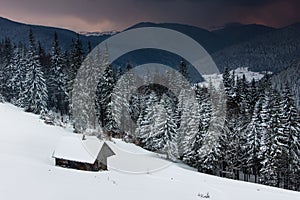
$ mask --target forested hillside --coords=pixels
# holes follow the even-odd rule
[[[105,67],[105,72],[99,79],[96,95],[95,106],[98,119],[93,127],[87,127],[85,118],[74,122],[70,111],[74,78],[86,55],[91,49],[91,45],[85,53],[80,37],[73,38],[70,52],[62,51],[57,33],[53,35],[51,53],[46,53],[43,47],[43,43],[38,43],[32,31],[28,31],[28,44],[19,43],[15,45],[7,37],[0,45],[1,54],[0,77],[0,95],[1,101],[5,101],[18,106],[29,112],[40,114],[42,118],[53,124],[69,123],[75,126],[74,132],[85,132],[87,128],[99,128],[109,135],[120,137],[126,141],[133,142],[149,150],[166,154],[171,161],[181,160],[201,172],[234,179],[254,182],[299,191],[300,157],[300,125],[298,112],[291,90],[295,91],[296,78],[290,79],[288,83],[274,75],[272,79],[268,73],[261,81],[252,80],[250,83],[245,76],[237,76],[225,66],[223,76],[223,87],[215,87],[211,83],[207,87],[200,84],[191,84],[191,88],[195,93],[199,109],[194,118],[185,119],[184,110],[192,109],[192,101],[185,105],[178,104],[178,99],[185,95],[177,97],[169,90],[158,85],[151,84],[153,79],[160,79],[164,78],[158,73],[150,74],[146,77],[139,78],[145,85],[132,95],[130,103],[124,109],[129,110],[132,119],[138,126],[135,132],[124,132],[116,121],[112,112],[112,91],[118,80],[123,74],[129,72],[132,67],[130,63],[122,67],[113,66],[108,61],[108,49],[100,51],[92,62]],[[215,129],[209,129],[216,112],[220,112],[217,107],[213,106],[212,101],[226,98],[225,123],[224,127],[215,124]],[[180,72],[183,76],[189,77],[186,63],[182,62],[178,63]],[[207,151],[206,142],[209,137],[213,138],[213,146]],[[167,81],[178,85],[181,80],[176,80],[170,75]],[[272,85],[272,80],[275,84],[279,79],[283,81],[280,85],[280,90]],[[291,73],[298,70],[291,67],[286,73]],[[183,120],[188,121],[187,126],[180,126]],[[124,82],[128,87],[134,83]],[[225,90],[225,97],[219,95]],[[287,48],[284,52],[291,50]]]

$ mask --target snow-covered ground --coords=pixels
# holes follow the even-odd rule
[[[105,199],[113,200],[128,199],[159,200],[163,199],[178,200],[197,200],[202,199],[225,200],[269,200],[300,200],[300,193],[291,191],[216,177],[199,173],[182,164],[175,164],[160,158],[155,154],[144,150],[132,144],[128,144],[116,139],[109,143],[117,155],[109,158],[109,171],[89,172],[63,168],[54,166],[52,154],[61,138],[72,133],[65,129],[44,124],[38,116],[24,112],[20,109],[8,104],[0,104],[0,161],[1,165],[0,176],[0,200],[7,200],[41,200],[66,200],[70,199],[74,200]]]
[[[232,70],[229,72],[232,74],[234,70],[235,78],[236,77],[242,78],[243,74],[245,74],[246,80],[249,82],[251,82],[253,78],[257,81],[264,77],[264,73],[256,72],[249,71],[248,68],[236,68],[238,69]],[[210,80],[211,80],[214,87],[219,87],[220,83],[222,83],[223,77],[222,79],[222,74],[212,74],[208,75],[202,75],[205,80],[205,81],[199,84],[203,85],[208,86]],[[269,71],[268,73],[270,73]]]

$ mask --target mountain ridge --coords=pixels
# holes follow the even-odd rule
[[[72,38],[76,38],[76,35],[79,34],[81,38],[84,45],[86,45],[89,40],[92,44],[92,47],[94,47],[101,42],[112,35],[119,33],[115,31],[108,31],[103,33],[97,32],[76,32],[68,29],[56,27],[40,25],[36,25],[18,22],[2,17],[0,17],[0,40],[3,40],[7,36],[11,37],[12,41],[16,44],[19,42],[27,43],[27,34],[23,34],[31,28],[36,36],[36,39],[45,43],[45,50],[48,51],[51,49],[52,40],[49,41],[50,37],[51,39],[56,31],[62,44],[62,49],[67,50],[69,49]],[[224,48],[233,44],[232,39],[225,38],[220,34],[219,34],[221,30],[228,32],[226,25],[223,29],[211,31],[195,26],[177,23],[162,23],[144,22],[140,22],[125,29],[124,31],[134,28],[145,27],[159,27],[172,29],[183,33],[193,38],[207,49],[208,52],[212,53]],[[254,25],[241,25],[243,27],[252,26]],[[242,41],[236,41],[233,43],[238,43]],[[267,28],[272,29],[272,28],[264,26]]]
[[[300,52],[297,46],[300,42],[300,23],[295,23],[282,28],[274,28],[257,24],[239,24],[224,26],[223,28],[211,31],[194,26],[176,23],[164,23],[142,22],[131,26],[123,31],[135,28],[148,27],[157,27],[166,28],[181,32],[192,38],[204,47],[212,56],[221,72],[227,66],[232,69],[242,67],[246,67],[253,71],[268,71],[277,72],[282,70],[298,59],[297,56]],[[13,43],[18,44],[18,42],[28,43],[28,35],[30,27],[37,41],[41,41],[46,52],[50,52],[52,45],[54,32],[57,32],[59,40],[62,50],[70,50],[71,41],[77,37],[78,33],[67,29],[37,25],[25,24],[0,17],[0,40],[4,40],[6,36],[10,37]],[[145,63],[149,61],[148,57],[155,57],[156,62],[162,62],[165,60],[170,60],[166,63],[170,66],[178,66],[180,57],[150,50],[145,53],[138,52],[134,55],[125,56],[118,64],[123,67],[129,60],[133,65],[138,64]],[[79,36],[87,53],[87,43],[91,42],[92,48],[115,33],[110,34],[92,34],[88,36],[84,35]]]
[[[71,40],[77,38],[77,33],[67,29],[60,28],[48,26],[38,25],[27,24],[13,21],[12,20],[0,17],[0,40],[4,40],[6,36],[9,37],[13,43],[17,44],[21,42],[28,45],[28,38],[29,30],[32,30],[36,40],[42,42],[44,48],[46,52],[50,52],[55,32],[58,34],[58,38],[60,42],[62,50],[70,50]],[[96,36],[88,36],[80,35],[80,40],[81,38],[85,51],[87,48],[87,44],[89,40],[93,47],[94,47],[109,36],[94,37]]]

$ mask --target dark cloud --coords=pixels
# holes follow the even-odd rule
[[[296,0],[50,0],[0,0],[0,15],[16,20],[23,21],[29,23],[35,23],[55,26],[59,26],[76,30],[101,31],[114,29],[121,30],[129,26],[142,21],[167,22],[171,22],[184,23],[209,28],[209,27],[221,25],[230,22],[253,23],[260,23],[277,27],[283,26],[300,20],[300,16],[299,12],[300,6],[300,1]]]

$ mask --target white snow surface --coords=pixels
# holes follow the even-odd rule
[[[109,171],[91,172],[62,168],[54,165],[53,152],[63,137],[74,134],[67,130],[59,127],[47,125],[35,115],[23,111],[9,104],[0,104],[0,160],[1,164],[0,177],[0,200],[7,200],[77,200],[101,199],[118,200],[123,199],[142,200],[197,200],[202,199],[225,200],[300,200],[300,193],[251,183],[247,183],[208,175],[196,172],[183,164],[168,162],[154,153],[148,152],[132,144],[128,144],[119,140],[114,140],[109,143],[116,155],[108,158]]]
[[[261,72],[255,72],[249,71],[249,69],[245,67],[241,67],[230,71],[231,75],[233,72],[234,71],[236,77],[242,78],[243,74],[245,74],[246,79],[249,83],[251,82],[253,78],[257,81],[263,78],[265,73],[266,72],[259,73]],[[209,81],[211,80],[214,87],[218,88],[222,82],[223,79],[222,74],[210,74],[208,75],[202,75],[205,80],[205,81],[198,84],[202,85],[207,86],[209,85]],[[272,72],[267,72],[270,73]]]

